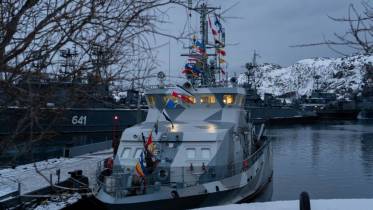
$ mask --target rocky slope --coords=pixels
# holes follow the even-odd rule
[[[268,93],[272,93],[276,95],[281,95],[285,93],[296,91],[300,95],[309,95],[313,89],[317,87],[315,76],[319,76],[318,82],[319,88],[320,88],[328,92],[335,92],[340,97],[344,97],[351,93],[358,93],[361,89],[363,78],[365,71],[363,66],[369,62],[373,63],[373,55],[368,56],[360,55],[355,56],[339,58],[317,58],[301,60],[294,64],[285,68],[278,65],[265,63],[259,66],[258,70],[255,71],[255,83],[257,86],[260,94]],[[246,76],[242,74],[238,77],[241,84],[245,80]]]

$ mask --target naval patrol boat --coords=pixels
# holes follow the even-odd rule
[[[248,113],[245,109],[245,89],[237,84],[236,79],[226,82],[220,82],[216,78],[222,68],[212,62],[207,62],[209,54],[205,53],[186,73],[188,80],[184,85],[168,86],[163,83],[164,73],[159,74],[160,82],[158,86],[147,90],[145,94],[148,105],[148,113],[145,121],[127,129],[122,134],[119,146],[112,159],[107,159],[98,163],[96,181],[94,192],[95,197],[110,209],[187,209],[206,206],[235,203],[252,198],[264,189],[271,180],[273,171],[271,143],[264,135],[264,124],[260,125],[253,124]],[[201,14],[202,44],[196,40],[192,43],[203,46],[199,51],[206,50],[208,45],[206,31],[208,14],[216,8],[201,4],[193,8]],[[198,51],[198,46],[192,46],[190,55],[196,55],[194,50]],[[222,50],[223,46],[213,47],[217,51]],[[214,56],[220,53],[215,52]]]

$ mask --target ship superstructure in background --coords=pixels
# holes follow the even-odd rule
[[[263,189],[271,179],[273,169],[271,143],[264,135],[264,124],[257,126],[253,124],[248,113],[245,109],[246,90],[238,85],[234,79],[229,83],[219,79],[223,71],[215,61],[208,62],[209,56],[215,57],[222,50],[221,39],[215,41],[218,47],[212,44],[215,53],[206,52],[208,45],[206,31],[209,17],[217,8],[210,7],[203,3],[194,7],[189,4],[189,9],[200,13],[202,35],[200,40],[194,37],[188,58],[195,58],[186,65],[184,70],[189,81],[182,86],[165,86],[161,81],[157,88],[146,90],[146,96],[149,108],[147,116],[145,121],[125,130],[122,135],[119,147],[112,160],[106,160],[98,164],[95,197],[112,209],[188,209],[197,207],[233,203],[253,197]],[[219,20],[215,21],[219,28]],[[217,37],[219,32],[214,33]]]
[[[365,73],[363,82],[363,86],[362,95],[359,101],[359,106],[361,109],[361,117],[364,118],[373,118],[373,63],[369,63],[364,66]]]
[[[246,90],[246,94],[245,106],[251,117],[253,121],[265,121],[271,123],[276,123],[293,122],[295,123],[312,121],[317,119],[316,113],[312,111],[306,110],[301,109],[298,103],[286,103],[285,99],[278,98],[268,93],[264,94],[264,100],[262,100],[255,86],[255,78],[254,73],[257,69],[258,65],[257,62],[257,58],[258,54],[254,51],[253,59],[252,63],[247,63],[246,66],[247,72],[245,73],[247,78],[243,86]]]
[[[320,76],[315,76],[316,84],[316,88],[312,92],[310,96],[303,96],[301,100],[301,104],[304,110],[312,111],[316,113],[318,117],[322,118],[333,119],[356,119],[360,111],[355,97],[348,99],[337,99],[337,95],[334,93],[330,93],[322,91],[319,86],[318,83]]]
[[[3,165],[22,163],[55,157],[62,156],[64,147],[69,147],[89,144],[111,140],[115,136],[119,136],[119,132],[126,128],[144,120],[146,115],[146,105],[144,100],[140,93],[132,87],[122,93],[122,97],[113,98],[112,84],[106,81],[102,71],[106,64],[104,54],[108,52],[96,48],[92,64],[89,68],[93,69],[92,73],[84,76],[75,74],[74,57],[78,55],[75,51],[70,49],[62,50],[60,55],[63,59],[61,63],[61,69],[59,73],[54,75],[50,74],[43,75],[31,73],[20,78],[16,85],[20,89],[32,89],[36,96],[41,96],[48,99],[46,103],[40,105],[40,109],[39,124],[30,130],[26,125],[24,130],[20,131],[16,131],[18,123],[24,118],[28,112],[28,101],[17,100],[9,99],[10,96],[5,93],[0,94],[0,98],[3,102],[12,101],[5,107],[0,107],[0,141],[7,141],[10,136],[18,136],[13,143],[19,148],[26,147],[30,147],[28,141],[30,132],[38,134],[42,132],[46,134],[44,139],[40,140],[32,146],[33,159],[28,152],[24,154],[11,147],[1,153],[0,157],[0,161]],[[8,161],[14,160],[15,153],[19,153],[15,163]]]

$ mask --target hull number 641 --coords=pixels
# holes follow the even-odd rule
[[[73,125],[86,125],[87,120],[87,116],[78,116],[76,115],[72,117],[72,121],[71,121]]]

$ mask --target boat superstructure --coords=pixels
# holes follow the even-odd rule
[[[262,135],[254,135],[254,126],[247,121],[247,115],[243,108],[244,89],[238,88],[215,87],[217,88],[198,88],[192,91],[194,96],[193,100],[203,102],[192,104],[178,104],[175,108],[166,110],[173,124],[162,117],[158,118],[161,114],[166,99],[175,89],[155,89],[147,92],[148,102],[153,105],[149,109],[147,119],[142,123],[128,129],[123,133],[118,151],[114,159],[113,169],[109,176],[104,176],[105,164],[101,164],[98,171],[98,180],[100,188],[96,197],[105,203],[113,205],[132,207],[146,206],[154,204],[160,205],[164,209],[166,204],[178,209],[217,204],[237,202],[259,191],[269,180],[272,174],[272,156],[268,140]],[[158,120],[158,134],[152,133],[152,140],[155,145],[157,164],[152,173],[141,178],[136,173],[136,166],[144,149],[142,134],[148,136],[152,131]]]
[[[312,93],[310,97],[304,98],[301,105],[304,110],[312,111],[316,112],[317,116],[321,118],[332,119],[356,119],[358,114],[359,114],[360,110],[357,106],[356,101],[352,100],[341,99],[337,99],[336,93],[330,93],[321,91],[320,89],[315,89]]]
[[[125,130],[122,135],[118,149],[113,158],[100,162],[97,169],[97,184],[95,190],[95,197],[112,209],[188,209],[198,207],[234,203],[253,197],[264,188],[271,179],[273,169],[271,144],[264,134],[264,125],[257,126],[252,123],[249,113],[245,109],[246,89],[238,86],[235,78],[229,82],[217,82],[218,76],[216,72],[221,68],[215,63],[214,67],[207,63],[207,53],[194,65],[188,65],[187,77],[189,81],[183,85],[165,86],[162,81],[164,74],[158,74],[161,81],[158,87],[146,90],[145,95],[148,105],[148,113],[145,121]],[[206,23],[207,14],[213,9],[204,4],[195,9],[201,12],[201,22]],[[205,31],[206,27],[202,27],[202,40],[200,45],[207,46]]]

